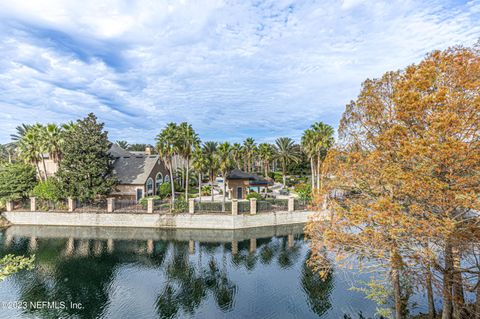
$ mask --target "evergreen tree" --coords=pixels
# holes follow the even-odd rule
[[[108,195],[112,190],[117,180],[113,177],[113,159],[109,153],[110,142],[108,141],[107,132],[103,130],[104,124],[98,123],[95,115],[91,112],[86,118],[77,121],[76,125],[69,131],[65,132],[62,163],[58,175],[61,187],[65,195],[85,201],[92,200],[100,196]]]
[[[0,166],[0,200],[15,200],[29,195],[29,193],[34,187],[36,183],[36,174],[35,169],[32,165],[20,163],[16,163],[12,164],[5,164],[4,166]]]

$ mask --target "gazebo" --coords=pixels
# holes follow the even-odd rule
[[[245,199],[248,192],[250,192],[251,188],[256,187],[259,194],[260,192],[260,187],[267,187],[273,185],[272,181],[264,178],[255,174],[245,172],[239,169],[233,169],[226,177],[226,187],[229,199]]]

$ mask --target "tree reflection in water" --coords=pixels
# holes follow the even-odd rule
[[[53,310],[49,309],[37,310],[30,308],[23,314],[43,318],[100,318],[104,317],[117,291],[119,271],[125,265],[141,266],[145,269],[160,270],[164,276],[162,287],[155,298],[155,312],[159,318],[173,318],[194,315],[204,301],[210,297],[221,311],[228,312],[234,309],[238,288],[238,283],[233,282],[229,273],[242,268],[250,272],[254,271],[258,265],[279,267],[279,271],[286,270],[302,263],[301,267],[300,282],[310,308],[316,315],[321,316],[331,308],[330,295],[333,288],[333,275],[331,274],[323,281],[307,267],[306,262],[308,258],[301,248],[304,244],[302,235],[296,237],[276,237],[241,240],[234,251],[231,243],[199,243],[194,255],[188,241],[150,241],[150,249],[144,241],[120,240],[114,241],[114,248],[110,249],[106,240],[72,240],[73,250],[68,252],[68,239],[39,239],[35,251],[37,264],[34,270],[13,277],[18,284],[21,300],[28,302],[61,300],[68,303],[81,301],[85,309],[66,308]],[[22,238],[9,248],[3,249],[2,253],[10,252],[18,254],[27,253],[29,248],[28,239]],[[133,294],[115,297],[136,299]]]
[[[172,256],[166,265],[167,283],[165,287],[158,297],[156,303],[156,308],[160,318],[172,318],[177,315],[180,309],[189,314],[193,314],[202,301],[206,297],[208,292],[212,293],[219,308],[223,311],[228,311],[232,309],[234,296],[236,291],[236,286],[227,278],[226,268],[221,269],[218,267],[216,259],[212,256],[209,260],[207,267],[196,268],[189,258],[188,242],[175,242],[172,252]],[[209,245],[206,250],[213,255],[215,249]]]
[[[302,280],[301,278],[302,287],[307,297],[308,302],[312,310],[319,316],[321,316],[327,312],[332,306],[330,296],[334,287],[333,277],[334,279],[333,272],[329,272],[326,278],[321,279],[318,274],[313,272],[311,268],[305,262],[303,266],[302,273]],[[311,254],[309,253],[306,260],[308,260]]]

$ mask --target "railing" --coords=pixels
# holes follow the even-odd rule
[[[311,204],[311,201],[309,200],[295,199],[294,202],[294,210],[304,210],[308,209]]]
[[[30,210],[30,200],[28,199],[21,199],[19,200],[13,201],[13,207],[12,207],[14,211],[21,211]]]
[[[250,202],[248,201],[238,201],[238,212],[239,214],[246,213],[250,213]]]
[[[154,199],[153,202],[153,212],[156,213],[169,213],[171,210],[171,204],[170,200],[162,200]]]
[[[195,207],[194,211],[196,212],[203,213],[218,213],[231,212],[232,206],[232,205],[231,201],[226,201],[224,210],[222,210],[223,203],[221,202],[211,202],[205,201],[207,202],[195,202]]]
[[[106,212],[107,210],[107,200],[105,199],[99,199],[101,200],[88,201],[84,201],[76,200],[74,211],[75,209],[75,212]]]
[[[253,198],[249,200],[239,200],[227,201],[224,203],[220,201],[214,202],[207,201],[201,202],[191,199],[187,202],[178,198],[172,208],[170,200],[160,200],[156,198],[146,198],[139,202],[135,200],[110,198],[85,201],[69,199],[67,200],[51,201],[35,198],[25,199],[13,202],[7,202],[6,207],[7,211],[63,211],[74,212],[111,213],[153,213],[162,214],[171,213],[175,214],[182,213],[217,213],[237,215],[238,214],[253,214],[265,212],[284,211],[290,212],[309,209],[311,205],[310,200],[295,199],[291,197],[287,199],[278,199],[270,198],[258,200]]]
[[[41,199],[37,198],[36,201],[36,211],[45,211],[43,212],[50,211],[68,211],[68,204],[67,200],[62,200],[54,201]]]
[[[284,211],[288,210],[288,199],[267,199],[263,200],[257,201],[257,210],[258,212],[279,211]]]
[[[134,200],[133,200],[118,199],[114,201],[114,205],[113,212],[132,213],[146,213],[147,211],[147,205],[143,205]]]

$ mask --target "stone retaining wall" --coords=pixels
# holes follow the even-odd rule
[[[246,215],[198,214],[179,214],[175,215],[169,214],[125,213],[78,213],[72,212],[68,213],[54,212],[33,212],[12,211],[1,213],[12,225],[45,225],[68,226],[121,227],[134,227],[165,228],[188,229],[238,229],[271,226],[297,224],[305,223],[311,218],[318,218],[322,219],[326,218],[326,213],[317,213],[310,211],[299,211],[289,212],[285,211],[262,213],[254,215]]]

